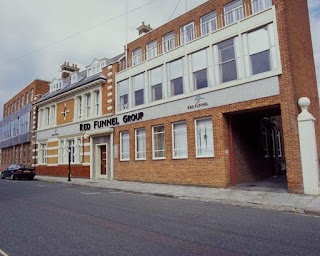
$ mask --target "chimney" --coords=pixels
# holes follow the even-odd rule
[[[81,70],[77,67],[77,64],[73,64],[69,65],[69,64],[70,63],[65,61],[60,67],[61,67],[61,77],[64,79],[69,77],[71,73]]]
[[[152,30],[153,30],[150,25],[151,24],[145,25],[144,21],[143,23],[142,21],[142,25],[140,25],[137,29],[139,33],[139,35],[143,35],[151,31]]]

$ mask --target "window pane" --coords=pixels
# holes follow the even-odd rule
[[[164,128],[163,126],[159,126],[157,127],[153,127],[153,154],[154,158],[161,158],[165,157],[165,135]]]
[[[187,128],[186,123],[180,123],[176,124],[173,124],[173,157],[186,157],[188,156],[187,137]]]
[[[163,37],[163,51],[165,52],[170,50],[174,48],[175,47],[174,32],[171,32],[169,33],[164,36]]]
[[[128,108],[128,95],[126,94],[127,95],[120,96],[120,110],[123,110]]]
[[[208,87],[207,76],[207,69],[203,69],[205,70],[199,70],[201,71],[194,72],[194,86],[195,90],[203,88]]]
[[[162,84],[159,84],[152,86],[152,101],[156,101],[162,99]]]
[[[193,72],[204,69],[208,67],[207,62],[207,49],[205,49],[194,53],[191,55],[192,61],[192,70]]]
[[[145,159],[146,157],[146,133],[145,129],[139,129],[137,130],[136,131],[136,159]]]
[[[266,51],[255,54],[251,56],[252,71],[253,75],[269,71],[271,70],[270,63],[270,51],[268,50]]]
[[[130,156],[130,152],[129,137],[129,132],[122,132],[120,133],[121,141],[121,160],[129,160]]]
[[[228,62],[224,64],[221,65],[222,81],[222,82],[226,82],[234,80],[238,79],[237,78],[237,74],[236,61],[234,60],[235,61]]]
[[[157,56],[157,41],[154,41],[147,44],[147,59],[149,59],[153,58]]]
[[[216,16],[216,12],[212,12],[202,17],[201,18],[201,29],[202,35],[208,34],[208,33],[216,30],[217,28]]]
[[[212,120],[210,119],[204,119],[202,120],[197,120],[196,123],[196,146],[197,150],[196,152],[197,156],[213,156],[214,152],[213,151],[213,135]]]
[[[173,96],[181,94],[183,94],[183,78],[181,77],[176,79],[171,80],[171,95]]]
[[[137,106],[143,104],[144,104],[144,91],[142,88],[141,90],[135,91],[135,106]]]
[[[267,27],[265,27],[258,30],[248,33],[249,55],[255,54],[264,51],[268,50],[270,47],[268,30]]]

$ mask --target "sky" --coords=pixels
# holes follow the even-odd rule
[[[45,0],[0,0],[0,29],[1,33],[0,44],[0,120],[2,119],[3,109],[3,104],[15,95],[26,86],[36,79],[51,81],[56,77],[60,78],[59,67],[65,61],[77,64],[82,68],[90,64],[94,58],[111,58],[123,52],[126,41],[130,42],[138,37],[137,28],[143,20],[146,24],[150,24],[152,28],[156,28],[208,0],[128,0],[126,5],[126,0],[92,0],[88,1],[70,0],[57,0],[53,1]],[[318,88],[320,88],[320,0],[308,0],[315,58],[318,81]],[[128,16],[124,15],[128,9]],[[128,26],[126,28],[126,18]]]

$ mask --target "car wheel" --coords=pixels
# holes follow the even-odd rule
[[[5,179],[4,173],[2,171],[1,175],[1,179]]]
[[[15,180],[15,175],[13,174],[11,174],[10,178],[11,180]]]
[[[28,177],[28,180],[33,180],[34,177]]]

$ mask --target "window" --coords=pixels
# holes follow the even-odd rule
[[[54,104],[52,107],[51,105],[51,111],[50,109],[51,115],[51,122],[52,126],[55,126],[56,124],[56,109]]]
[[[223,42],[219,44],[218,45],[219,56],[220,74],[221,81],[224,82],[232,81],[237,79],[237,69],[235,52],[234,43],[234,39],[230,39],[228,40]]]
[[[163,36],[162,40],[163,48],[163,52],[166,52],[174,48],[175,46],[174,32],[171,32]]]
[[[142,62],[142,49],[140,48],[137,49],[132,52],[132,65],[136,65]]]
[[[26,102],[26,106],[29,102],[29,95],[27,91],[25,98]]]
[[[181,44],[184,44],[189,42],[193,40],[194,38],[194,23],[192,22],[180,28],[180,36]]]
[[[157,56],[158,54],[157,45],[157,41],[155,40],[147,44],[146,49],[147,47],[147,59],[151,59]]]
[[[95,115],[99,115],[100,111],[100,91],[95,91]]]
[[[76,148],[75,152],[76,156],[75,160],[77,163],[81,163],[82,161],[82,157],[81,150],[82,142],[81,138],[77,138],[76,141]]]
[[[88,119],[91,115],[91,94],[87,94],[86,97],[86,116]]]
[[[67,141],[68,151],[68,158],[70,153],[70,161],[71,163],[75,163],[75,149],[74,140],[69,140]]]
[[[242,0],[235,0],[224,7],[225,19],[225,24],[228,25],[240,20],[241,19],[243,18],[243,9]]]
[[[169,63],[169,70],[170,88],[170,93],[169,95],[173,96],[177,95],[182,94],[184,93],[183,82],[183,59],[179,59],[175,61]]]
[[[40,128],[43,128],[44,126],[44,121],[43,123],[44,117],[44,111],[45,110],[41,109],[39,111],[38,123]]]
[[[77,99],[77,112],[78,114],[77,119],[80,120],[82,119],[82,96],[79,96]]]
[[[129,88],[128,79],[123,81],[122,81],[118,83],[118,97],[119,95],[118,102],[118,109],[119,111],[124,110],[128,108],[128,98]]]
[[[275,130],[271,129],[271,135],[272,149],[272,156],[275,157],[276,155],[275,140],[275,136],[274,131]]]
[[[17,102],[17,109],[20,109],[20,99],[18,99]]]
[[[261,29],[248,33],[248,41],[249,53],[251,65],[251,74],[253,75],[269,71],[271,70],[270,55],[270,45],[269,41],[268,28],[266,27],[261,28]]]
[[[31,89],[30,94],[30,102],[34,101],[33,100],[33,89]]]
[[[45,108],[45,116],[46,120],[45,118],[46,122],[45,120],[45,126],[48,127],[50,126],[50,108]]]
[[[17,110],[16,105],[16,100],[14,103],[14,112]]]
[[[146,130],[143,128],[139,129],[138,128],[135,132],[136,140],[136,160],[145,160],[146,158]]]
[[[47,156],[46,158],[47,153],[46,144],[40,144],[40,163],[42,164],[46,164],[47,162]]]
[[[64,140],[60,140],[59,147],[59,163],[65,163],[65,142]]]
[[[214,156],[213,137],[213,133],[212,120],[210,119],[198,119],[200,120],[196,120],[196,156],[199,157],[212,157]]]
[[[130,158],[130,149],[129,132],[127,131],[123,131],[125,132],[120,132],[120,145],[121,151],[120,160],[129,160]]]
[[[21,102],[21,107],[23,107],[25,103],[24,95],[23,97],[22,95]]]
[[[252,8],[253,14],[260,12],[272,6],[272,0],[253,0],[252,3]]]
[[[75,73],[71,75],[71,84],[76,83],[78,79],[78,75],[79,74]]]
[[[205,35],[214,31],[217,29],[217,23],[216,12],[211,12],[205,15],[206,16],[201,17],[201,35]]]
[[[268,128],[264,127],[262,129],[263,140],[264,154],[265,158],[268,158],[269,157],[268,138],[268,134],[267,129]]]
[[[137,106],[143,104],[144,104],[144,75],[142,74],[138,75],[133,77],[134,93],[134,105]]]
[[[150,77],[151,95],[151,102],[159,100],[163,98],[162,93],[162,67],[159,67],[149,71],[150,73]]]
[[[207,68],[208,64],[207,63],[207,49],[205,49],[192,54],[191,55],[191,60],[192,66],[193,78],[194,90],[202,89],[203,88],[208,87]]]
[[[187,126],[186,122],[182,122],[180,123],[174,123],[173,126],[173,158],[187,158],[188,156],[187,136]]]
[[[164,126],[155,126],[157,127],[153,127],[152,132],[153,130],[153,158],[156,159],[164,159],[165,157],[165,133]]]

